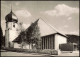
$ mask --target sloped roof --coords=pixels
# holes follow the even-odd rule
[[[47,35],[41,37],[44,37],[54,35],[56,35],[57,34],[67,38],[68,37],[58,32],[56,33],[51,34]]]
[[[38,25],[40,29],[41,36],[43,36],[56,33],[56,30],[54,30],[41,19],[39,19],[38,24]]]
[[[21,34],[24,34],[25,32],[26,31],[22,31],[22,33],[21,31],[17,38],[14,39],[13,42],[21,43],[22,39],[21,38]]]
[[[52,28],[41,19],[39,19],[34,22],[34,23],[38,21],[38,25],[40,29],[41,37],[54,34],[58,34],[62,36],[67,37],[65,35],[61,33],[54,29],[56,28],[52,27]],[[19,36],[18,38],[17,36],[18,39],[16,39],[12,42],[18,42],[18,40],[20,40]],[[29,28],[27,27],[25,31]]]

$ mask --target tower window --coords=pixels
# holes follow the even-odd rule
[[[12,26],[15,27],[15,25]]]
[[[13,23],[13,27],[15,27],[15,23]]]

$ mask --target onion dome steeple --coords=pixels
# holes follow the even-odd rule
[[[17,24],[18,20],[18,19],[16,15],[12,12],[12,8],[11,7],[11,11],[8,15],[7,14],[5,18],[6,22],[16,22]]]

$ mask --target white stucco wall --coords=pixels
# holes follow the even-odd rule
[[[12,29],[12,22],[8,22],[8,28],[11,29]]]
[[[10,28],[9,31],[9,41],[13,41],[18,35],[18,30],[17,32],[18,24],[16,23],[14,23],[15,27],[13,27],[13,22],[9,22],[8,24],[8,28]]]
[[[8,28],[12,30],[16,30],[18,28],[18,24],[13,22],[8,22]],[[15,25],[15,27],[12,26]]]
[[[27,45],[23,46],[23,49],[32,49],[31,44],[29,48],[29,44],[25,44]]]
[[[5,39],[6,43],[5,42],[6,46],[10,46],[8,45],[9,43],[12,47],[13,44],[12,42],[18,35],[18,30],[17,32],[18,24],[17,23],[9,22],[8,21],[5,33],[5,35],[6,41]],[[16,27],[13,27],[13,23],[15,26]]]
[[[18,35],[17,31],[15,30],[9,30],[9,41],[13,41]]]
[[[21,44],[15,43],[14,44],[14,48],[21,48],[20,45]]]
[[[59,44],[67,43],[67,38],[57,34],[55,36],[55,50],[59,50]]]
[[[23,49],[32,49],[31,44],[29,47],[29,44],[25,44],[27,45],[23,46]],[[15,43],[14,44],[14,48],[21,48],[21,44]]]

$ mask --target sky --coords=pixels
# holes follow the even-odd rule
[[[5,17],[9,12],[10,14],[11,8],[11,3],[12,5],[12,10],[16,15],[18,18],[18,22],[23,22],[24,24],[25,29],[27,26],[28,26],[33,22],[39,18],[40,19],[42,19],[46,21],[47,23],[48,24],[49,24],[55,28],[55,29],[64,34],[70,34],[79,35],[79,1],[1,1],[1,23],[2,27],[1,25],[3,31],[3,35],[5,35],[5,31],[6,27],[5,24],[6,26],[5,21],[6,23],[5,18]],[[47,28],[45,24],[41,23],[42,27],[46,30],[46,28]],[[46,33],[51,32],[48,30],[52,30],[50,29],[49,29],[44,33],[48,32]]]

